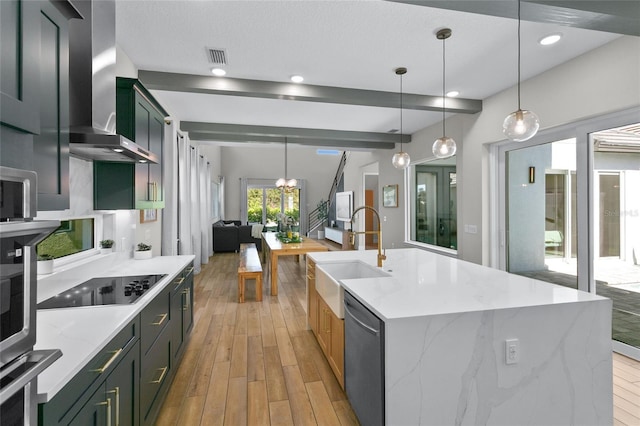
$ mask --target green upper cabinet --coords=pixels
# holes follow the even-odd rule
[[[40,81],[39,75],[40,39],[39,4],[33,1],[23,0],[1,0],[0,5],[0,69],[0,123],[26,133],[36,134],[40,133],[39,96],[38,96]]]
[[[38,210],[61,210],[69,208],[69,43],[68,20],[80,16],[68,2],[37,2],[40,6],[40,18],[39,101],[39,117],[40,133],[34,136],[33,152],[34,156],[34,169],[38,174]]]
[[[159,158],[156,164],[94,162],[94,171],[100,169],[94,177],[94,209],[147,209],[164,208],[163,175],[163,147],[165,119],[168,114],[141,83],[135,79],[117,77],[116,82],[116,131],[142,147],[154,153]],[[125,174],[123,168],[128,168]]]

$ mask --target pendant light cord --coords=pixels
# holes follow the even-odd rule
[[[403,74],[400,74],[400,127],[400,151],[403,152],[403,99]]]
[[[443,76],[442,83],[442,113],[443,117],[442,124],[443,132],[442,130],[443,138],[446,136],[445,129],[445,74],[445,48],[446,44],[445,43],[446,37],[442,37],[443,47],[443,61],[442,65],[443,73],[442,71]]]
[[[517,37],[518,45],[518,56],[517,54],[518,68],[517,72],[518,80],[517,92],[518,100],[518,110],[521,110],[521,106],[520,99],[521,97],[520,92],[521,70],[521,4],[520,0],[518,0],[518,6],[517,10],[518,20],[518,33]]]

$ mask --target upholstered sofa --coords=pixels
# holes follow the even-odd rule
[[[253,238],[251,234],[253,225],[241,225],[241,222],[237,220],[222,220],[212,224],[213,240],[213,252],[227,252],[238,251],[241,243],[255,243],[258,250],[261,250],[261,238]]]

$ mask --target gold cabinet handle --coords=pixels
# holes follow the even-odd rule
[[[100,374],[107,370],[108,368],[120,354],[122,352],[122,348],[121,348],[114,352],[113,353],[113,354],[107,362],[100,368],[91,370],[91,372],[96,372]]]
[[[166,313],[156,316],[156,319],[158,316],[161,317],[159,321],[151,323],[150,325],[157,326],[161,325],[166,319],[168,315],[169,314]]]
[[[96,406],[106,406],[107,410],[107,426],[111,426],[112,422],[111,417],[111,399],[109,398],[107,398],[107,400],[96,404]]]
[[[149,382],[151,384],[157,384],[161,383],[165,376],[168,369],[168,367],[164,367],[162,368],[156,369],[161,371],[160,377],[156,380]]]
[[[107,392],[107,394],[111,394],[114,393],[115,395],[115,426],[119,426],[120,422],[120,394],[119,387],[114,387],[114,389],[112,390]]]
[[[178,286],[180,285],[184,282],[185,278],[183,277],[181,278],[175,282],[176,286]]]
[[[186,275],[189,275],[194,269],[194,267],[190,267],[186,272]]]
[[[183,306],[183,310],[186,311],[190,308],[190,289],[188,288],[184,290],[182,292],[186,297],[185,303]]]

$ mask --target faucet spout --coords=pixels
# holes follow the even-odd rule
[[[386,255],[382,251],[382,242],[381,223],[379,214],[376,209],[370,206],[364,206],[356,208],[352,214],[351,219],[352,224],[357,212],[361,210],[370,210],[375,215],[377,222],[377,231],[349,231],[350,235],[350,243],[355,246],[355,236],[358,234],[377,234],[378,245],[377,266],[382,267],[384,262],[382,261],[386,259]]]

